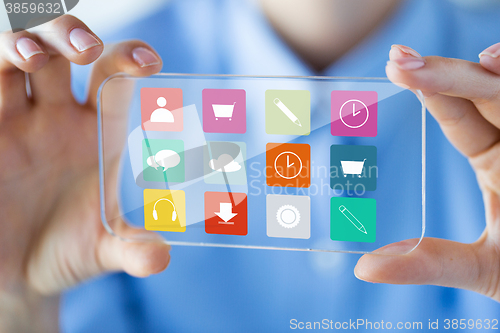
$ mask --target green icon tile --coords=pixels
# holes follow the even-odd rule
[[[266,90],[265,95],[266,132],[268,134],[291,135],[310,135],[310,92],[306,90]]]
[[[145,181],[164,182],[184,182],[184,144],[182,140],[149,139],[145,139],[142,144],[143,166],[143,177]]]
[[[330,231],[330,236],[332,240],[340,241],[361,242],[375,242],[376,238],[376,200],[368,198],[357,198],[331,197]]]

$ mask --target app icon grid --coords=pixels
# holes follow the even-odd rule
[[[377,93],[372,91],[331,91],[331,135],[339,136],[373,137],[377,135]],[[265,91],[265,129],[267,134],[292,135],[305,136],[310,134],[310,93],[306,90],[270,90]],[[330,211],[330,239],[338,241],[375,242],[376,199],[360,198],[344,198],[332,197]],[[266,146],[266,185],[270,187],[309,187],[311,183],[310,175],[311,151],[308,144],[282,143],[268,142]],[[246,133],[246,91],[242,89],[202,89],[202,100],[203,130],[207,133],[226,133],[241,134]],[[266,195],[266,230],[269,237],[300,239],[309,239],[311,235],[310,197],[299,195],[273,195]],[[206,191],[205,196],[205,232],[213,234],[244,235],[248,233],[248,213],[246,193]],[[182,90],[177,88],[142,88],[141,93],[141,109],[142,129],[156,131],[183,131],[182,107]],[[185,182],[183,140],[144,139],[143,147],[144,180],[158,182]],[[203,163],[205,183],[222,186],[228,182],[228,177],[216,177],[218,173],[235,174],[239,172],[240,177],[231,176],[233,185],[246,185],[246,142],[219,141],[210,143],[220,145],[218,149],[204,150]],[[376,146],[332,145],[330,149],[330,169],[337,168],[341,172],[338,180],[330,179],[331,188],[350,180],[356,185],[362,184],[368,191],[376,190],[376,178],[367,180],[363,172],[370,167],[376,167]],[[169,227],[160,227],[147,215],[145,210],[145,223],[148,230],[186,231],[185,219],[181,228]],[[235,156],[224,152],[224,145],[239,147],[240,153]],[[145,208],[151,198],[152,192],[144,190]],[[224,169],[216,166],[221,156],[230,162],[222,162]],[[227,197],[238,198],[239,206],[227,201]],[[229,221],[223,220],[220,216],[232,217]],[[185,210],[185,196],[181,205]],[[231,219],[242,222],[232,224]],[[172,192],[164,194],[173,198]]]

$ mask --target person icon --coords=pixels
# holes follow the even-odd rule
[[[159,108],[154,111],[151,115],[150,120],[153,123],[163,122],[164,123],[173,123],[174,121],[174,117],[172,113],[172,112],[165,108],[167,101],[164,97],[159,97],[157,100],[157,104]]]

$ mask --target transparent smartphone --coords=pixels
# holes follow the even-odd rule
[[[169,244],[264,249],[368,253],[384,245],[411,238],[422,239],[425,227],[425,105],[411,92],[380,78],[286,77],[257,77],[218,75],[161,74],[146,78],[117,75],[108,79],[101,88],[99,98],[99,127],[102,221],[109,232],[128,241],[144,241],[139,238],[129,239],[123,232],[125,224],[160,232]]]

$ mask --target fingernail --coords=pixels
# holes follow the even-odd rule
[[[133,50],[132,54],[135,61],[141,67],[146,67],[160,64],[160,59],[151,51],[143,47],[138,47]]]
[[[401,52],[391,52],[391,61],[388,62],[388,65],[396,65],[399,69],[406,70],[415,70],[424,66],[425,64],[425,59],[416,51],[409,47],[403,45],[395,44],[391,46],[391,50],[396,50]]]
[[[413,58],[407,57],[409,58],[400,58],[391,60],[387,62],[388,67],[389,66],[394,65],[403,70],[415,70],[420,68],[424,66],[426,61],[422,58]]]
[[[500,57],[500,43],[498,43],[489,47],[479,54],[479,58],[481,58],[483,56],[488,56],[493,58],[497,58]]]
[[[403,45],[395,44],[390,47],[392,48],[396,48],[398,49],[405,54],[408,55],[412,56],[416,58],[422,58],[422,57],[418,52],[411,48]]]
[[[19,39],[16,43],[16,47],[21,56],[26,60],[27,60],[35,55],[44,53],[40,46],[35,42],[32,39],[23,37]]]
[[[70,32],[69,37],[71,43],[78,52],[83,52],[93,47],[97,46],[101,44],[97,39],[85,30],[79,28],[75,28]]]
[[[398,255],[405,254],[409,252],[415,247],[416,243],[413,242],[413,240],[406,240],[408,241],[403,241],[396,243],[390,244],[383,247],[374,251],[373,253],[388,255]]]

